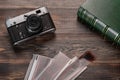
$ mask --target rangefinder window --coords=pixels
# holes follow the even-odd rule
[[[42,10],[37,10],[36,12],[37,14],[42,12],[40,11]]]

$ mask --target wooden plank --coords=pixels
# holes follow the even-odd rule
[[[119,71],[120,73],[120,67],[119,69],[120,64],[106,64],[108,65],[104,64],[96,64],[88,66],[87,70],[75,80],[82,80],[80,79],[85,80],[102,80],[100,79],[107,80],[118,80],[120,79],[119,75],[120,77]],[[16,64],[2,63],[4,64],[0,64],[0,79],[3,80],[23,80],[27,69],[27,64]]]
[[[120,65],[112,64],[107,64],[109,65],[103,64],[97,64],[93,66],[89,66],[87,70],[75,80],[119,80],[120,78],[120,73],[119,75],[120,69]]]
[[[0,8],[8,9],[15,8],[19,8],[17,9],[22,8],[35,8],[45,6],[49,8],[78,8],[80,5],[81,4],[86,0],[51,0],[53,1],[49,0],[0,0]]]

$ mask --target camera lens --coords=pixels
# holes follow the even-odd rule
[[[27,26],[26,26],[29,32],[35,33],[41,30],[42,30],[42,21],[40,17],[35,14],[32,14],[28,16],[27,19]]]

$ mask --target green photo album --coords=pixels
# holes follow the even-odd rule
[[[110,39],[108,40],[110,40],[119,45],[120,45],[120,0],[88,0],[82,5],[81,5],[77,12],[78,20],[81,20],[86,23],[90,25],[89,27],[91,27],[103,34],[106,37]]]

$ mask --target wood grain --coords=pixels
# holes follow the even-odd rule
[[[77,21],[77,15],[76,15],[78,7],[86,0],[58,0],[60,1],[52,0],[53,1],[47,0],[0,0],[0,51],[0,80],[23,80],[29,63],[32,57],[33,53],[42,55],[50,57],[54,57],[59,51],[61,51],[68,55],[69,57],[78,56],[87,50],[91,50],[96,57],[97,58],[95,62],[89,66],[87,70],[80,76],[75,80],[120,80],[120,49],[113,45],[105,39],[100,35],[93,31],[88,28],[90,26],[88,26]],[[5,19],[9,17],[13,17],[32,10],[36,8],[43,6],[47,6],[50,12],[54,22],[57,30],[56,30],[55,34],[47,34],[28,41],[23,44],[15,49],[11,46],[10,40],[5,24]]]
[[[80,5],[81,4],[86,0],[52,0],[54,1],[46,0],[19,0],[21,1],[15,0],[0,0],[1,6],[0,4],[0,8],[11,9],[12,8],[16,9],[16,8],[20,9],[18,8],[36,8],[44,6],[51,8],[78,8]]]

